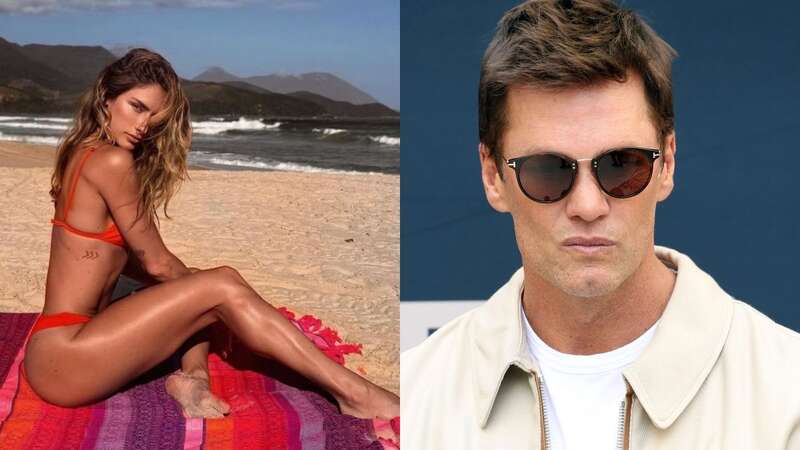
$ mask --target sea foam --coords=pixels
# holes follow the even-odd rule
[[[23,128],[47,129],[60,130],[64,130],[68,129],[68,125],[55,124],[51,124],[32,122],[0,121],[0,127]]]
[[[65,123],[69,123],[74,120],[70,118],[52,117],[42,117],[20,116],[0,116],[0,122],[5,121],[13,121],[28,120],[50,122]]]
[[[227,158],[213,157],[206,159],[204,158],[197,162],[201,164],[205,162],[217,165],[259,169],[264,170],[290,171],[294,172],[323,173],[353,175],[376,174],[372,172],[347,171],[332,169],[315,167],[313,166],[288,162],[267,161],[257,161],[234,158]]]
[[[35,121],[44,121],[62,123],[70,123],[74,120],[70,118],[62,118],[42,117],[37,117],[32,119]]]
[[[207,121],[192,122],[193,132],[198,134],[211,135],[217,135],[232,130],[274,130],[280,128],[282,122],[277,122],[270,124],[266,124],[259,120],[247,119],[241,116],[238,121],[219,121],[217,117]]]
[[[372,141],[383,145],[398,146],[400,145],[400,137],[392,137],[383,135],[381,136],[368,136]]]
[[[332,135],[346,132],[347,130],[343,129],[327,128],[322,129],[318,128],[313,128],[312,131],[317,133],[321,133],[324,135]]]

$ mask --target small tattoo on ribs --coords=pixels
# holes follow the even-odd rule
[[[99,257],[99,253],[97,251],[91,250],[92,251],[87,251],[81,259],[88,259],[93,260],[98,258]]]

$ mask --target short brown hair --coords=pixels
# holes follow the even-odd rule
[[[530,0],[511,9],[499,21],[495,34],[482,59],[479,88],[479,138],[501,166],[502,138],[506,125],[505,109],[509,88],[516,85],[525,85],[549,88],[558,88],[587,85],[604,80],[625,81],[628,69],[637,72],[644,81],[645,93],[661,145],[674,127],[674,114],[672,100],[671,64],[677,54],[673,48],[662,39],[633,11],[620,8],[611,0]]]

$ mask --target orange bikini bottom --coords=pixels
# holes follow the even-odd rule
[[[41,314],[34,324],[30,332],[28,340],[35,333],[43,329],[76,324],[85,323],[91,320],[91,316],[87,316],[68,312],[47,315]],[[21,364],[22,374],[27,378],[25,373],[24,364]]]
[[[47,315],[41,314],[32,327],[30,334],[32,335],[38,331],[43,329],[76,324],[87,322],[91,320],[91,316],[88,316],[67,312]]]

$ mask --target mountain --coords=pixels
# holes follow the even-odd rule
[[[328,112],[336,116],[361,117],[384,117],[399,116],[398,112],[380,103],[373,103],[357,105],[347,102],[332,100],[326,97],[305,91],[286,94],[292,97],[312,102],[321,106]]]
[[[317,72],[298,75],[281,75],[277,74],[247,77],[243,78],[230,73],[219,67],[212,67],[192,79],[196,81],[225,82],[239,81],[245,82],[272,92],[284,94],[303,91],[319,95],[335,101],[342,101],[357,105],[375,103],[379,103],[375,99],[346,81],[329,73]]]
[[[271,94],[272,92],[254,85],[241,81],[227,81],[221,83],[227,85],[228,85],[258,93],[267,94]]]
[[[77,81],[79,87],[91,86],[100,71],[118,58],[101,46],[78,46],[56,45],[29,44],[22,47],[22,51],[29,58],[42,64],[55,68]]]
[[[318,116],[326,114],[326,110],[318,104],[289,96],[272,93],[260,93],[234,86],[218,83],[182,80],[182,85],[191,102],[191,110],[192,114],[213,115],[236,114],[267,116],[297,117]]]
[[[135,46],[125,45],[119,44],[121,45],[116,45],[108,49],[116,58],[120,58],[125,55],[129,51],[133,49],[141,47],[143,46]]]
[[[226,82],[239,81],[245,81],[240,78],[234,75],[229,73],[220,67],[213,66],[192,79],[195,81],[201,81],[222,83]]]
[[[76,111],[80,97],[92,84],[101,70],[118,57],[103,47],[31,44],[21,46],[0,37],[0,113],[56,114],[72,114]],[[333,116],[363,117],[392,116],[398,114],[380,104],[368,105],[354,105],[329,99],[312,93],[298,93],[294,95],[284,95],[256,85],[230,74],[219,68],[211,68],[202,75],[219,81],[196,81],[180,79],[190,103],[191,113],[198,115],[253,115],[279,117],[325,118]]]
[[[244,81],[277,93],[287,93],[305,91],[320,95],[336,101],[343,101],[358,105],[372,103],[378,103],[376,99],[344,80],[328,73],[315,72],[298,75],[272,75],[248,77]]]
[[[102,69],[118,58],[104,47],[30,44],[22,46],[0,38],[0,111],[6,113],[55,114],[71,114],[75,112],[81,95],[90,87]],[[324,108],[316,103],[294,97],[276,94],[239,81],[239,87],[216,83],[203,83],[181,80],[189,99],[192,112],[196,114],[231,114],[302,117],[322,116],[327,114]]]
[[[355,105],[349,102],[337,101],[309,92],[302,91],[290,93],[284,95],[294,98],[313,103],[323,108],[325,114],[340,117],[393,117],[400,116],[398,112],[380,103],[374,103],[359,105]],[[223,84],[243,89],[260,94],[273,95],[277,95],[267,90],[245,82],[239,81],[228,81],[221,84]]]
[[[0,38],[0,81],[0,85],[30,91],[31,94],[49,96],[56,96],[58,92],[79,89],[80,82],[52,66],[33,59],[27,55],[23,47]]]

